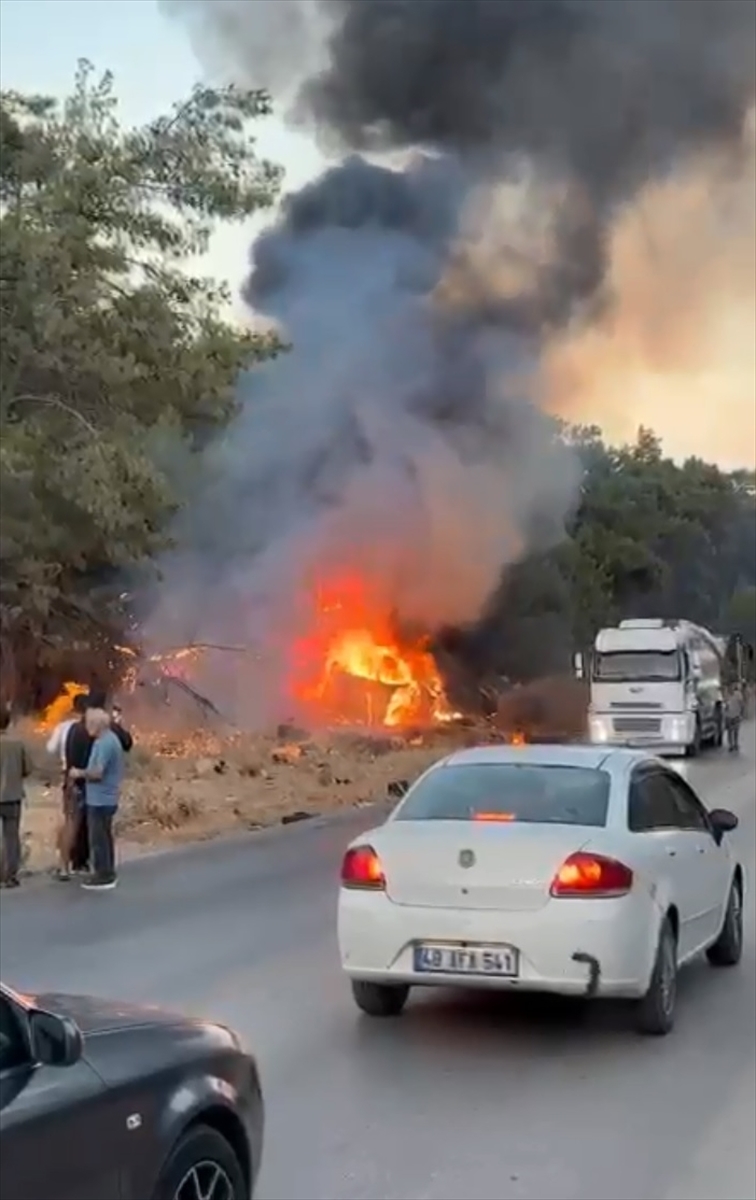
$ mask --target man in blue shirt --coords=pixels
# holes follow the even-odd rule
[[[109,715],[102,709],[95,708],[87,710],[86,721],[87,732],[93,740],[87,767],[83,769],[71,768],[69,778],[84,780],[86,785],[86,810],[92,865],[92,873],[81,885],[88,890],[110,890],[116,886],[115,854],[113,824],[118,807],[124,772],[124,752],[118,736],[113,732]]]

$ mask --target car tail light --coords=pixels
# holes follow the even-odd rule
[[[631,890],[633,879],[633,872],[622,863],[611,858],[585,852],[578,852],[568,857],[557,872],[553,880],[550,891],[552,897],[607,898],[625,895]]]
[[[380,859],[374,849],[368,845],[362,845],[348,849],[343,860],[341,872],[341,884],[344,888],[374,890],[385,890],[386,883]]]

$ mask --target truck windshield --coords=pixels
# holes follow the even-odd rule
[[[675,651],[623,651],[595,654],[593,662],[593,677],[596,681],[609,682],[644,681],[678,681],[681,677],[681,666],[679,653]]]

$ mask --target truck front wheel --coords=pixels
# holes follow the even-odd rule
[[[702,736],[700,718],[697,714],[696,719],[694,737],[693,742],[686,747],[686,757],[691,758],[697,757],[700,753],[702,745]]]

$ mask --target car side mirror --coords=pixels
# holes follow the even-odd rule
[[[29,1017],[29,1031],[32,1054],[37,1063],[55,1067],[66,1067],[74,1065],[81,1058],[83,1051],[83,1040],[81,1032],[73,1020],[64,1016],[60,1016],[40,1010],[33,1010]]]
[[[719,843],[725,834],[733,831],[738,827],[739,821],[737,816],[729,810],[723,809],[714,809],[709,814],[709,818],[716,838]]]

